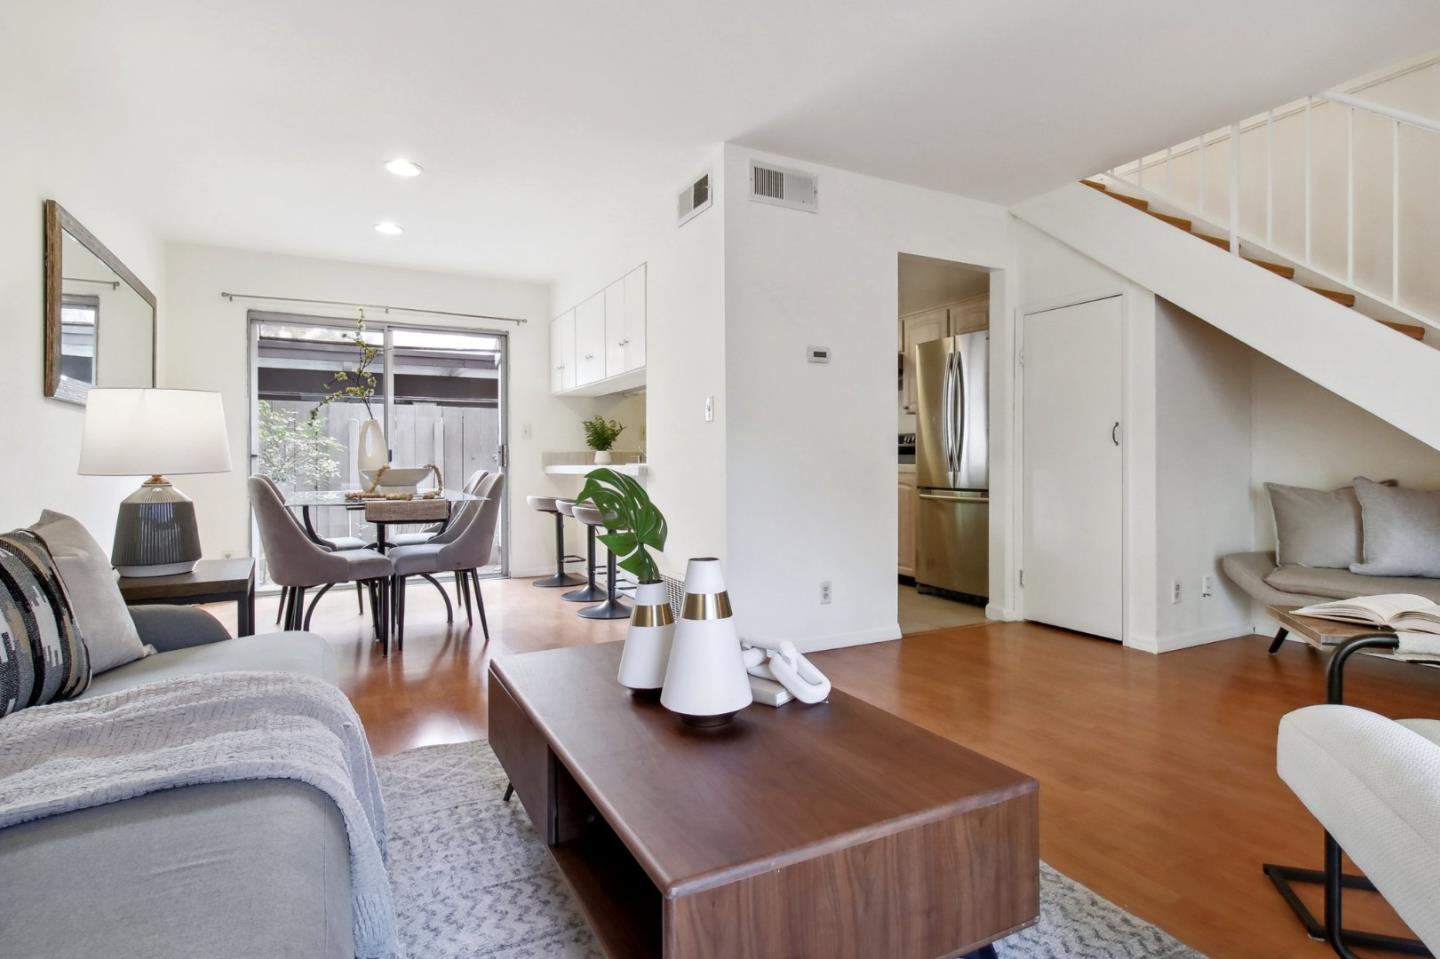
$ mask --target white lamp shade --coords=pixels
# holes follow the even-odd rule
[[[124,388],[95,388],[88,391],[79,468],[80,475],[132,476],[228,472],[231,465],[221,394],[195,390]]]

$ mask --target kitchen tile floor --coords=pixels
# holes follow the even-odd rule
[[[921,594],[915,587],[901,584],[899,588],[899,624],[903,635],[961,626],[977,625],[987,622],[983,607],[955,601],[937,596]]]

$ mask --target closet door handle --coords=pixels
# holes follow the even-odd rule
[[[1116,421],[1112,427],[1111,436],[1113,445],[1118,447],[1120,443],[1118,435],[1118,431],[1120,427],[1120,422]]]

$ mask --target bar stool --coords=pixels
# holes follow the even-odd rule
[[[607,592],[599,587],[596,580],[596,526],[586,524],[587,540],[587,559],[586,564],[587,576],[586,585],[578,589],[562,594],[562,599],[569,602],[595,603],[607,599]],[[572,500],[557,499],[557,508],[563,515],[575,517],[576,502]]]
[[[613,552],[607,548],[606,585],[605,602],[581,609],[578,615],[585,618],[607,620],[629,618],[631,611],[631,605],[616,593],[618,577],[617,558]],[[592,536],[596,527],[603,526],[607,517],[598,509],[592,506],[576,504],[573,508],[574,517],[589,526]],[[615,518],[612,513],[609,518]]]
[[[556,573],[552,576],[535,580],[533,586],[545,588],[560,588],[580,585],[586,581],[565,571],[565,565],[571,558],[564,553],[564,515],[558,511],[556,497],[527,496],[527,504],[537,511],[551,513],[555,516],[556,560]]]

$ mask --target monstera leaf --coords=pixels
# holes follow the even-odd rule
[[[668,533],[666,520],[640,484],[631,477],[607,468],[599,468],[587,474],[585,484],[576,502],[590,502],[605,515],[616,517],[606,523],[607,532],[596,537],[616,556],[618,565],[636,576],[641,583],[660,581],[659,568],[648,550],[663,551]]]

